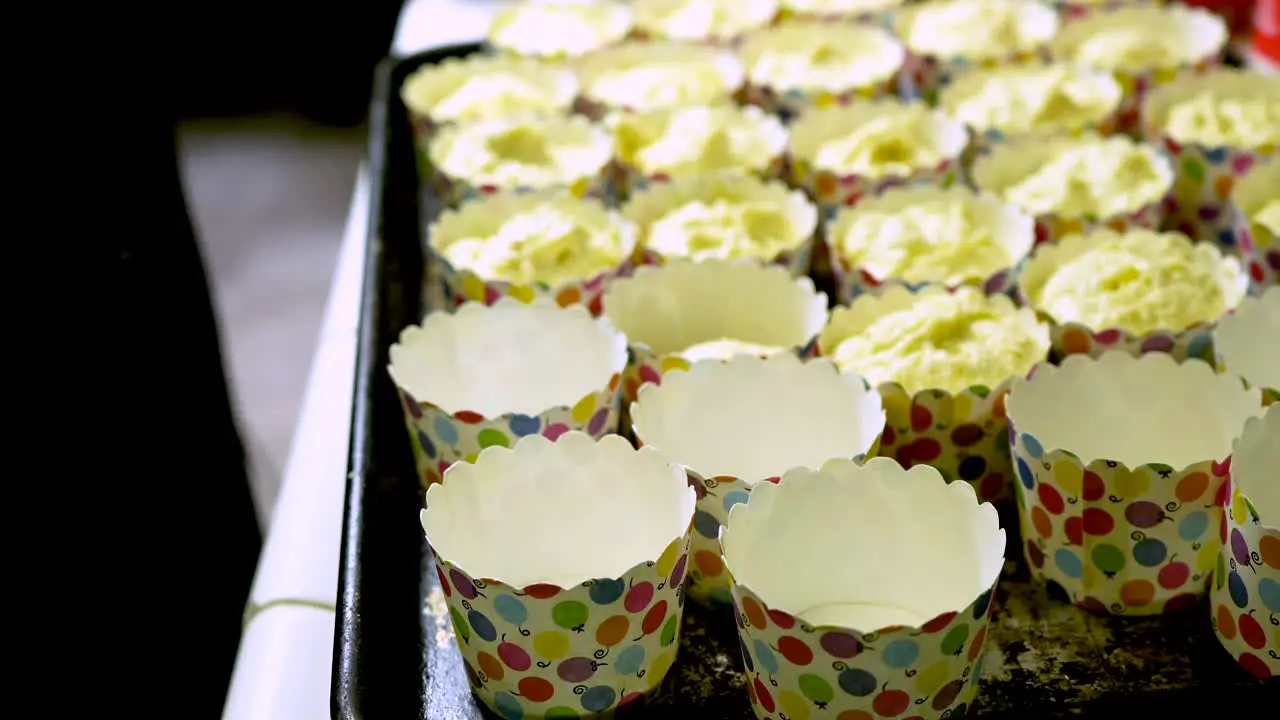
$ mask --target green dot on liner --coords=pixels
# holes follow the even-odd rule
[[[478,435],[478,443],[481,449],[494,446],[503,447],[509,447],[509,439],[505,434],[498,430],[490,428],[481,431]]]

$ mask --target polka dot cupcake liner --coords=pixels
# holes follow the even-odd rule
[[[521,438],[537,434],[552,441],[571,431],[583,431],[596,438],[618,432],[622,408],[622,379],[627,357],[625,337],[606,323],[592,319],[581,305],[560,309],[545,299],[528,304],[505,298],[492,307],[467,302],[453,315],[441,311],[429,314],[421,327],[407,327],[391,350],[390,374],[396,383],[420,481],[427,487],[440,481],[445,471],[456,462],[473,462],[486,447],[510,447]],[[509,352],[483,357],[505,346]],[[483,363],[485,370],[469,372]]]
[[[1012,499],[1012,468],[1009,450],[1005,399],[1013,379],[1008,378],[991,387],[977,385],[956,393],[940,389],[926,389],[913,393],[893,381],[875,387],[882,399],[886,414],[885,427],[879,443],[878,456],[893,458],[905,468],[926,464],[933,467],[949,482],[961,480],[971,485],[980,501],[1003,503]],[[830,322],[818,337],[816,348],[819,355],[831,356],[842,341],[859,333],[882,315],[909,307],[919,296],[943,291],[939,288],[915,291],[896,286],[879,297],[861,298],[851,306],[834,310]],[[991,301],[1012,306],[1008,298],[1000,297]]]
[[[967,485],[947,485],[927,465],[905,471],[890,460],[876,459],[863,466],[833,461],[819,471],[789,471],[778,485],[761,485],[747,504],[736,507],[723,536],[725,560],[733,581],[734,612],[743,653],[747,690],[757,717],[819,718],[961,717],[973,708],[979,689],[986,638],[1005,542],[994,508],[976,503]],[[846,542],[831,543],[832,527],[842,527]],[[875,548],[875,559],[853,550],[861,543]],[[786,514],[809,518],[798,524]]]
[[[1260,408],[1257,392],[1244,389],[1235,378],[1216,375],[1206,363],[1176,363],[1164,353],[1137,357],[1114,351],[1097,358],[1071,356],[1059,367],[1040,365],[1028,380],[1016,382],[1006,403],[1025,555],[1034,580],[1059,584],[1073,603],[1096,614],[1155,615],[1196,607],[1217,561],[1223,494],[1230,464],[1230,439]]]
[[[747,501],[756,487],[775,482],[789,468],[807,465],[815,467],[834,457],[859,461],[874,454],[885,419],[880,398],[859,376],[840,373],[826,360],[803,361],[793,355],[778,355],[764,359],[740,354],[727,361],[709,360],[694,363],[688,371],[669,372],[661,385],[644,385],[630,411],[637,445],[657,448],[684,466],[698,499],[694,517],[689,596],[705,604],[728,604],[731,599],[729,578],[720,559],[719,534],[733,506]]]
[[[1049,4],[1059,10],[1060,16],[1063,24],[1084,19],[1100,12],[1107,12],[1126,7],[1156,5],[1163,4],[1163,0],[1107,0],[1082,2],[1070,0],[1058,0]]]
[[[1261,297],[1245,299],[1237,309],[1223,317],[1214,329],[1215,364],[1220,372],[1234,375],[1243,379],[1246,386],[1260,388],[1264,406],[1280,402],[1280,288],[1271,287]]]
[[[901,189],[889,189],[864,200],[854,207],[840,210],[823,235],[828,255],[832,259],[831,268],[839,302],[847,304],[866,294],[877,295],[892,287],[904,287],[911,290],[942,284],[930,281],[909,282],[901,278],[879,276],[867,267],[855,265],[838,246],[850,226],[864,212],[898,212],[908,210],[912,205],[939,200],[976,200],[971,208],[983,217],[977,222],[989,223],[996,241],[1009,252],[1010,265],[983,278],[949,286],[978,286],[988,295],[1005,294],[1013,290],[1018,264],[1031,252],[1035,237],[1033,220],[1024,213],[988,194],[975,196],[967,190],[959,188],[946,189],[923,184]]]
[[[624,404],[636,401],[642,383],[661,384],[664,373],[674,370],[689,370],[689,363],[678,353],[696,344],[726,338],[759,345],[793,348],[798,355],[804,355],[828,318],[828,300],[807,276],[793,277],[787,268],[777,265],[763,266],[756,263],[711,260],[695,263],[679,260],[660,266],[641,266],[633,276],[613,283],[605,294],[604,315],[629,338],[628,364],[624,376]]]
[[[807,191],[816,201],[827,219],[832,220],[840,209],[854,206],[863,198],[877,196],[890,189],[924,185],[950,187],[957,183],[957,174],[960,168],[959,153],[956,158],[944,160],[934,167],[920,170],[909,176],[876,178],[853,174],[838,174],[830,171],[815,168],[807,162],[793,158],[790,169],[792,184]]]
[[[868,2],[864,0],[855,0],[844,3],[835,2],[817,3],[812,4],[817,9],[811,10],[800,7],[788,7],[785,0],[775,23],[790,21],[814,21],[836,23],[852,22],[892,30],[892,19],[897,8],[906,2],[902,0],[884,0],[880,2]],[[848,7],[847,11],[839,8],[842,4]]]
[[[627,163],[618,162],[615,166],[618,189],[624,199],[649,190],[656,185],[663,185],[672,182],[673,177],[666,173],[647,173]],[[753,176],[765,181],[778,180],[785,180],[787,163],[785,155],[780,155],[767,162],[763,167],[729,171],[719,171],[714,174],[723,174],[732,175],[736,174]]]
[[[1108,235],[1086,234],[1072,234],[1058,243],[1041,246],[1021,267],[1017,280],[1016,292],[1020,303],[1035,310],[1040,317],[1050,323],[1052,344],[1051,359],[1057,361],[1072,355],[1086,355],[1097,357],[1114,350],[1137,355],[1148,353],[1166,353],[1176,360],[1197,359],[1212,364],[1214,356],[1213,321],[1177,330],[1163,329],[1141,334],[1118,328],[1091,328],[1082,323],[1058,320],[1035,306],[1032,299],[1057,268],[1086,252],[1100,242],[1105,242]],[[1220,286],[1229,308],[1238,305],[1247,295],[1248,279],[1235,257],[1221,257],[1216,272]]]
[[[896,73],[891,77],[881,81],[851,88],[837,93],[829,92],[808,92],[797,89],[784,90],[748,83],[738,95],[741,102],[759,107],[766,111],[777,115],[785,122],[789,123],[807,108],[822,108],[848,105],[854,102],[893,96],[897,92],[898,82]]]
[[[1275,468],[1280,466],[1280,407],[1274,405],[1263,418],[1250,419],[1234,447],[1225,497],[1230,498],[1223,512],[1220,548],[1210,593],[1211,621],[1218,640],[1246,671],[1258,678],[1269,678],[1280,675],[1280,490],[1274,482]]]
[[[594,120],[604,120],[611,112],[629,112],[654,108],[706,104],[712,105],[733,100],[745,83],[745,69],[730,49],[704,44],[651,39],[633,38],[623,43],[588,54],[577,60],[575,64],[583,90],[573,104],[575,112]],[[669,65],[687,62],[691,74],[702,73],[715,76],[716,82],[706,83],[696,92],[687,92],[673,102],[660,104],[643,104],[643,97],[623,101],[619,98],[608,99],[595,96],[592,91],[597,80],[620,68],[635,68],[653,65]]]
[[[561,190],[579,198],[594,199],[607,201],[619,197],[620,191],[615,182],[611,164],[602,166],[596,174],[580,178],[562,187],[552,188],[545,187],[481,185],[471,183],[461,178],[450,176],[431,163],[430,158],[420,153],[420,169],[426,163],[430,188],[446,208],[457,208],[474,201],[500,194],[512,194],[517,195]]]
[[[430,488],[422,517],[456,641],[462,653],[466,675],[475,695],[499,717],[510,719],[603,716],[643,701],[657,690],[676,658],[681,628],[693,499],[680,471],[656,453],[636,450],[617,436],[599,442],[575,432],[554,443],[531,436],[510,449],[487,450],[476,465],[455,465],[442,484]],[[559,542],[559,533],[571,530],[587,538],[608,534],[610,543],[594,543],[596,551]],[[495,493],[505,501],[494,505]]]
[[[1247,268],[1251,282],[1251,294],[1260,295],[1268,288],[1280,283],[1280,235],[1264,225],[1250,220],[1267,202],[1280,196],[1280,159],[1273,159],[1256,165],[1236,183],[1232,193],[1234,244]]]
[[[898,93],[902,99],[908,101],[919,100],[931,105],[937,105],[940,93],[962,74],[977,69],[989,69],[1001,66],[1048,60],[1048,54],[1043,50],[1020,52],[997,58],[970,59],[966,58],[945,58],[908,52],[899,78]]]

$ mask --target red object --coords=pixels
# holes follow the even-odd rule
[[[1252,40],[1254,52],[1275,64],[1280,65],[1280,0],[1258,0],[1255,7],[1252,25]]]

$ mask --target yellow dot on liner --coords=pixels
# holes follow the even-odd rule
[[[950,668],[947,660],[939,660],[921,671],[916,678],[915,685],[917,692],[923,695],[933,695],[948,679],[950,675]]]
[[[653,687],[659,684],[670,669],[674,660],[674,656],[672,651],[666,651],[658,655],[653,662],[646,673],[645,678],[648,687]]]
[[[1248,515],[1245,500],[1237,488],[1233,495],[1231,506],[1232,519],[1236,525],[1242,525],[1246,522]]]
[[[674,568],[675,563],[679,553],[679,545],[677,541],[673,541],[663,552],[657,562],[656,567],[657,574],[665,578],[669,575]]]
[[[911,401],[908,396],[900,392],[890,392],[882,395],[882,400],[888,424],[895,427],[904,427],[910,425],[910,415]]]
[[[1103,578],[1100,570],[1095,566],[1091,564],[1087,564],[1084,568],[1082,576],[1082,585],[1085,590],[1090,590],[1097,587],[1101,582]]]
[[[546,660],[553,661],[568,655],[570,647],[569,639],[562,633],[554,630],[548,630],[539,633],[533,637],[533,648],[536,654]]]
[[[507,295],[527,304],[534,299],[535,291],[531,286],[524,285],[510,286],[507,291]]]
[[[572,416],[574,421],[580,424],[586,424],[591,418],[595,410],[596,399],[594,393],[585,396],[572,408]]]
[[[1196,564],[1198,571],[1202,574],[1210,572],[1214,567],[1216,563],[1219,546],[1215,542],[1211,542],[1202,547],[1197,553]]]
[[[471,453],[466,455],[464,459],[465,462],[473,464],[477,461],[478,457],[478,453]]]
[[[1054,464],[1052,472],[1056,483],[1069,496],[1078,497],[1082,494],[1083,470],[1077,463],[1067,460],[1063,460]]]
[[[779,694],[778,702],[790,720],[809,720],[810,716],[810,710],[807,701],[802,697],[796,693],[790,690],[784,690]]]
[[[483,302],[486,298],[486,288],[484,283],[475,275],[468,274],[464,278],[462,284],[463,295],[470,300]]]
[[[967,393],[959,393],[953,397],[951,408],[952,416],[950,420],[950,424],[958,424],[970,419],[973,414],[975,404],[972,396]]]
[[[673,370],[688,370],[690,366],[688,361],[682,357],[672,355],[662,358],[660,365],[660,372],[664,373]]]
[[[1147,472],[1141,468],[1129,469],[1120,466],[1115,469],[1112,480],[1112,486],[1121,497],[1131,499],[1145,495],[1150,488],[1150,478]]]

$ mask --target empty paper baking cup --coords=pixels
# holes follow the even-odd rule
[[[647,39],[732,44],[741,38],[744,34],[773,22],[779,10],[779,0],[634,0],[635,36]]]
[[[1214,241],[1226,249],[1233,249],[1236,241],[1231,199],[1234,186],[1261,160],[1275,156],[1280,128],[1280,81],[1259,72],[1222,68],[1200,74],[1182,76],[1150,93],[1143,107],[1144,134],[1148,141],[1163,147],[1174,161],[1177,178],[1166,201],[1165,224],[1197,240]],[[1251,123],[1242,117],[1242,104],[1253,104]],[[1254,125],[1248,138],[1240,134],[1247,124]],[[1271,193],[1279,193],[1273,184]]]
[[[487,33],[487,44],[501,53],[554,61],[578,57],[592,51],[611,46],[623,40],[633,29],[633,13],[628,4],[609,0],[585,2],[581,0],[527,0],[503,5],[495,11]]]
[[[1141,107],[1149,92],[1188,72],[1198,72],[1219,64],[1229,39],[1226,25],[1220,16],[1206,9],[1188,7],[1181,4],[1148,3],[1122,7],[1106,12],[1093,13],[1077,21],[1066,24],[1049,45],[1053,59],[1111,72],[1125,93],[1117,117],[1119,131],[1136,135],[1142,132]]]
[[[924,463],[936,468],[949,481],[962,480],[971,485],[981,500],[993,502],[1006,500],[1011,494],[1012,467],[1009,452],[1005,399],[1012,382],[1049,356],[1049,330],[1028,310],[1018,310],[1007,296],[986,297],[985,303],[993,312],[1005,314],[1022,329],[1028,342],[1002,348],[997,337],[990,338],[988,362],[977,374],[990,374],[993,368],[1006,367],[1008,372],[976,382],[962,381],[963,386],[931,387],[884,371],[893,365],[890,361],[874,369],[848,364],[843,369],[866,375],[882,397],[887,419],[879,446],[879,455],[894,458],[905,468]],[[919,307],[920,301],[946,294],[943,288],[931,287],[916,291],[896,285],[878,296],[868,295],[858,298],[851,306],[836,308],[817,339],[816,352],[841,364],[840,347],[847,340],[877,332],[892,333],[893,315]],[[975,371],[961,369],[968,358],[958,358],[947,372],[951,379],[962,378]],[[927,341],[920,354],[947,353],[946,345],[936,346]],[[909,340],[902,340],[905,352],[911,352]],[[966,334],[972,332],[971,327],[953,331]]]
[[[964,125],[918,103],[903,103],[892,100],[871,100],[843,106],[810,109],[801,114],[790,127],[790,173],[793,184],[809,192],[829,218],[839,208],[854,205],[862,198],[896,186],[928,183],[946,187],[954,182],[968,142],[968,133]],[[909,162],[921,158],[920,164]]]
[[[808,106],[825,107],[848,104],[854,100],[894,95],[905,54],[904,47],[886,31],[875,26],[823,21],[788,21],[752,33],[744,39],[739,53],[748,74],[744,100],[790,120]]]
[[[726,104],[717,106],[694,106],[638,112],[613,113],[604,121],[615,137],[619,190],[624,197],[647,188],[651,184],[709,174],[746,174],[764,178],[782,177],[788,133],[781,121],[757,108]]]
[[[903,39],[907,54],[901,75],[900,90],[903,99],[920,99],[930,104],[936,104],[939,94],[959,73],[974,68],[989,68],[1037,59],[1046,59],[1049,43],[1059,28],[1058,14],[1046,4],[1016,0],[944,0],[940,2],[907,5],[893,19],[895,34]]]
[[[634,275],[611,284],[605,294],[603,315],[625,334],[630,344],[629,361],[624,382],[624,406],[637,398],[639,387],[645,383],[661,384],[663,373],[671,369],[688,370],[691,359],[724,358],[743,352],[807,354],[812,340],[827,321],[828,300],[807,276],[792,277],[786,268],[746,262],[675,260],[663,266],[641,266]]]
[[[1174,170],[1168,158],[1155,148],[1139,144],[1122,137],[1107,137],[1095,132],[1081,132],[1074,136],[1043,137],[1023,136],[1010,138],[975,158],[970,175],[975,188],[991,192],[1017,205],[1034,217],[1036,222],[1036,240],[1038,244],[1055,242],[1069,235],[1085,233],[1098,228],[1108,228],[1120,232],[1134,228],[1158,228],[1163,217],[1163,202],[1174,182]],[[1069,153],[1088,152],[1092,146],[1105,147],[1100,152],[1117,159],[1120,152],[1130,153],[1129,157],[1143,158],[1147,172],[1142,186],[1116,185],[1116,191],[1129,190],[1128,197],[1100,192],[1094,198],[1105,202],[1105,210],[1077,214],[1047,209],[1047,200],[1034,206],[1018,201],[1019,188],[1029,181],[1039,185],[1036,198],[1047,195],[1052,198],[1053,188],[1065,188],[1067,183],[1105,187],[1102,182],[1112,177],[1089,163],[1077,164],[1075,170],[1063,169],[1063,173],[1089,170],[1098,174],[1091,178],[1069,177],[1062,174],[1044,175],[1052,161]],[[1071,197],[1064,192],[1062,198]]]
[[[576,197],[609,197],[615,192],[611,186],[614,143],[608,131],[581,117],[552,117],[548,118],[516,118],[446,126],[435,133],[428,146],[428,161],[431,170],[430,183],[446,207],[454,207],[481,197],[501,192],[522,193],[563,189]]]
[[[745,260],[782,265],[798,276],[807,273],[818,223],[818,210],[801,191],[789,189],[781,180],[765,180],[749,175],[720,174],[695,176],[653,185],[631,196],[621,209],[623,217],[638,226],[645,262],[660,264],[673,257],[698,261],[710,259]]]
[[[577,105],[578,110],[589,117],[602,118],[610,111],[635,111],[729,102],[744,84],[744,68],[732,52],[708,45],[667,41],[632,41],[591,53],[577,60],[575,65],[582,89]]]
[[[1213,626],[1220,642],[1245,670],[1260,679],[1280,675],[1280,485],[1277,474],[1280,463],[1280,405],[1274,405],[1260,418],[1250,419],[1233,448],[1222,529],[1221,545],[1210,594]]]
[[[893,11],[905,4],[907,0],[782,0],[779,15],[780,20],[790,19],[832,21],[836,22],[852,20],[857,22],[886,27]]]
[[[946,287],[975,286],[992,295],[1011,291],[1018,266],[1031,250],[1035,240],[1035,222],[1026,213],[988,193],[976,193],[964,186],[943,188],[921,185],[891,189],[840,211],[825,234],[840,302],[847,303],[866,293],[878,293],[888,286],[901,285],[916,288],[935,283]]]
[[[726,361],[706,360],[693,364],[689,370],[667,372],[661,385],[644,385],[630,411],[637,444],[656,447],[685,467],[699,498],[695,516],[690,595],[703,602],[730,603],[729,580],[725,573],[717,540],[732,506],[746,501],[753,488],[763,481],[775,481],[788,470],[798,467],[819,467],[832,458],[861,459],[874,454],[885,418],[879,395],[868,387],[860,376],[841,373],[826,359],[804,361],[788,353],[765,358],[740,354]]]
[[[1084,235],[1070,235],[1056,244],[1042,244],[1022,266],[1016,283],[1020,301],[1051,322],[1054,358],[1075,354],[1097,355],[1114,349],[1136,354],[1151,352],[1169,353],[1178,360],[1194,358],[1213,363],[1213,326],[1222,314],[1208,309],[1206,291],[1215,291],[1220,298],[1219,309],[1228,313],[1247,296],[1248,278],[1236,257],[1225,254],[1213,244],[1195,243],[1181,234],[1136,230],[1121,234],[1104,228]],[[1160,255],[1142,256],[1143,250],[1165,241],[1185,258],[1172,258],[1165,268],[1157,268]],[[1095,327],[1097,318],[1118,317],[1143,322],[1149,327],[1125,326]],[[1151,319],[1196,318],[1177,327],[1152,327]],[[1193,284],[1192,266],[1201,279],[1217,287]],[[1090,306],[1100,311],[1082,316],[1067,314],[1082,312]],[[1156,269],[1165,269],[1169,276],[1156,275]]]
[[[983,664],[985,640],[997,581],[1004,562],[1005,535],[993,506],[977,502],[970,487],[962,483],[947,485],[934,469],[923,465],[905,471],[891,460],[878,457],[861,466],[846,460],[829,462],[819,470],[790,470],[778,484],[761,484],[748,503],[734,508],[722,536],[724,560],[730,574],[750,698],[758,718],[894,718],[898,717],[959,718],[973,709]]]
[[[446,298],[454,307],[468,301],[492,304],[505,296],[527,301],[535,297],[551,297],[561,306],[584,304],[597,316],[605,284],[613,278],[630,272],[637,243],[637,228],[596,199],[578,198],[560,191],[517,194],[507,193],[486,196],[455,210],[444,210],[428,228],[427,239],[431,260],[438,264]]]
[[[419,475],[424,486],[439,482],[444,470],[457,461],[473,462],[484,447],[510,447],[517,438],[538,434],[553,440],[571,430],[583,430],[596,438],[618,430],[622,374],[627,364],[626,338],[607,321],[595,319],[580,305],[561,308],[543,298],[528,304],[507,297],[492,306],[468,302],[452,314],[441,311],[429,313],[421,326],[408,326],[390,349],[389,371],[399,393]]]
[[[1261,388],[1264,405],[1280,402],[1280,287],[1271,287],[1260,298],[1246,298],[1235,311],[1224,316],[1215,327],[1213,338],[1218,371],[1242,377],[1248,386]]]
[[[1074,603],[1096,613],[1149,615],[1195,607],[1217,560],[1223,489],[1229,469],[1232,440],[1248,418],[1262,413],[1258,391],[1244,388],[1236,377],[1217,375],[1206,362],[1177,363],[1164,352],[1136,357],[1124,352],[1108,352],[1099,357],[1069,356],[1060,367],[1041,365],[1028,380],[1015,382],[1007,406],[1025,553],[1033,578],[1059,584]]]
[[[1232,192],[1232,203],[1234,207],[1234,224],[1237,249],[1249,272],[1252,294],[1260,294],[1267,288],[1280,282],[1280,159],[1272,159],[1257,164],[1242,177]]]
[[[573,431],[554,442],[538,435],[523,438],[512,448],[488,448],[474,464],[455,465],[441,483],[428,489],[422,521],[472,689],[485,705],[507,720],[593,717],[639,701],[657,688],[677,657],[694,498],[681,469],[650,449],[637,451],[618,435],[597,440]]]

